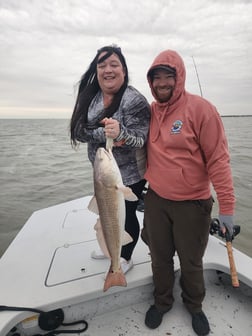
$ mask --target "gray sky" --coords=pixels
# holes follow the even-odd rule
[[[158,53],[166,49],[173,49],[179,52],[183,58],[187,69],[186,89],[193,93],[200,94],[193,58],[196,64],[204,97],[212,102],[222,115],[237,114],[252,114],[252,1],[244,0],[120,0],[0,0],[0,118],[70,118],[76,97],[77,83],[100,47],[114,43],[120,46],[126,58],[129,70],[130,83],[143,93],[151,103],[152,99],[146,79],[146,73],[154,58]]]

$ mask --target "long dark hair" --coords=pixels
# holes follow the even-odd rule
[[[128,70],[125,58],[122,53],[120,48],[116,46],[112,45],[113,46],[105,46],[98,50],[96,55],[86,72],[82,76],[79,85],[77,97],[70,123],[70,127],[71,141],[74,148],[77,144],[75,132],[76,125],[80,123],[86,128],[92,129],[99,127],[99,121],[106,117],[112,117],[118,108],[120,104],[122,96],[124,92],[128,85],[129,78],[128,77]],[[88,124],[88,117],[87,119],[89,105],[97,93],[100,89],[97,77],[97,64],[102,62],[114,53],[117,55],[124,69],[125,75],[123,84],[117,93],[115,94],[111,103],[108,107],[104,109],[104,113],[95,125]],[[102,52],[106,52],[106,54],[98,60],[99,57]]]

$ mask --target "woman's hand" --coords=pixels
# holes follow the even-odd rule
[[[115,119],[109,118],[105,118],[102,120],[102,124],[103,122],[105,126],[104,127],[105,136],[110,138],[115,139],[119,136],[120,132],[120,126],[119,122]]]

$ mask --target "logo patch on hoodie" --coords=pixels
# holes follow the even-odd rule
[[[183,122],[180,120],[176,120],[173,124],[171,130],[171,134],[179,134],[183,125]]]

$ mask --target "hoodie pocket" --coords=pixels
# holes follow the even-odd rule
[[[199,193],[203,190],[206,190],[207,184],[207,180],[199,178],[198,180],[193,174],[191,179],[189,175],[185,175],[182,168],[176,168],[172,169],[159,169],[158,171],[152,172],[146,176],[149,181],[152,188],[154,190],[162,197],[175,200],[191,199],[194,194]]]

